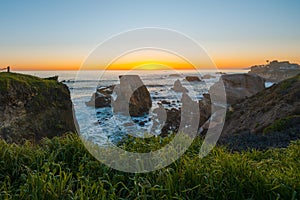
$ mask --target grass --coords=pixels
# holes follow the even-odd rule
[[[263,131],[263,134],[266,134],[271,133],[277,131],[283,131],[287,129],[287,128],[295,125],[300,123],[300,115],[292,115],[294,116],[290,116],[274,121],[270,126],[266,127]]]
[[[178,160],[166,168],[157,171],[144,174],[136,174],[120,172],[107,167],[96,160],[87,152],[78,136],[70,134],[60,138],[46,139],[39,145],[26,144],[21,146],[0,141],[0,199],[300,199],[300,141],[293,142],[287,149],[273,149],[265,151],[251,151],[239,153],[231,153],[222,147],[217,147],[206,157],[202,159],[198,157],[201,141],[198,137],[187,152]],[[159,139],[147,140],[147,145],[143,139],[132,139],[122,144],[125,149],[133,151],[138,150],[144,152],[161,145],[168,143],[173,137]]]

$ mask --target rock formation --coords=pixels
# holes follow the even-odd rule
[[[102,88],[98,88],[96,93],[93,94],[91,100],[85,104],[89,106],[94,106],[98,108],[101,107],[105,107],[112,106],[114,112],[121,113],[125,115],[135,116],[142,116],[148,113],[152,105],[150,94],[146,87],[138,75],[123,75],[119,76],[120,80],[120,84]]]
[[[114,89],[116,96],[113,100],[112,103],[113,108],[114,112],[118,112],[122,113],[126,115],[135,116],[142,116],[145,114],[147,114],[152,106],[152,103],[150,94],[148,90],[138,75],[122,75],[124,76],[120,76],[120,84],[117,85]]]
[[[256,75],[250,74],[225,74],[227,75],[222,75],[221,78],[223,82],[226,94],[227,102],[227,104],[231,104],[235,103],[244,98],[249,97],[261,91],[265,88],[265,83],[264,79]],[[220,91],[222,88],[222,84],[221,80],[210,87],[209,93],[218,96],[218,94],[224,94]]]
[[[185,79],[189,82],[201,82],[201,79],[197,76],[186,76],[186,78]]]
[[[88,106],[90,106],[98,108],[106,107],[111,106],[111,96],[113,92],[115,86],[114,85],[112,86],[97,88],[97,90],[92,96],[90,101],[85,103]]]
[[[249,70],[249,74],[255,74],[260,76],[264,78],[268,81],[273,82],[279,82],[286,79],[294,76],[300,73],[300,65],[291,63],[287,61],[279,62],[276,60],[264,65],[252,66],[250,72]]]
[[[36,142],[45,137],[52,138],[50,137],[59,136],[69,131],[76,132],[76,120],[73,115],[72,104],[67,86],[62,83],[57,82],[57,78],[43,79],[32,76],[14,73],[0,73],[0,137],[10,143],[22,143],[26,140]]]

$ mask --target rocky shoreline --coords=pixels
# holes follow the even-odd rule
[[[165,137],[172,133],[178,132],[182,118],[182,109],[183,99],[186,99],[186,105],[196,105],[199,114],[197,134],[203,137],[207,134],[207,130],[222,121],[218,116],[217,109],[213,114],[211,108],[221,106],[216,102],[212,102],[211,95],[218,96],[220,83],[224,84],[227,102],[225,106],[227,110],[224,128],[218,143],[229,147],[233,150],[244,150],[250,148],[263,149],[273,147],[286,147],[291,140],[299,139],[300,131],[299,127],[300,103],[300,76],[298,75],[278,83],[269,88],[265,88],[266,79],[251,73],[246,74],[222,74],[219,81],[211,86],[208,93],[203,95],[201,100],[195,101],[190,98],[188,88],[184,87],[178,78],[170,89],[178,94],[182,94],[182,99],[176,102],[170,101],[166,98],[156,99],[158,107],[154,109],[152,107],[154,96],[151,96],[146,85],[144,85],[139,76],[131,75],[119,76],[121,84],[98,88],[86,105],[98,108],[112,107],[115,112],[133,118],[133,123],[145,128],[150,122],[155,126],[160,127],[160,136]],[[57,77],[43,79],[31,76],[11,73],[0,73],[0,94],[0,111],[0,137],[8,142],[23,143],[27,140],[38,142],[44,137],[60,136],[69,131],[76,132],[76,119],[73,114],[72,105],[68,88],[64,84],[57,81]],[[192,84],[197,87],[202,82],[193,78]],[[148,117],[150,110],[154,113],[155,118]],[[100,118],[99,124],[106,119]],[[133,124],[128,122],[125,126],[130,126]],[[211,75],[204,78],[212,78]],[[99,115],[104,114],[99,111]],[[112,117],[113,113],[108,116]]]

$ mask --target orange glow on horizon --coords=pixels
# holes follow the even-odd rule
[[[161,61],[139,61],[137,62],[115,63],[106,68],[102,66],[96,66],[87,67],[83,70],[144,70],[167,70],[171,69],[178,70],[190,70],[196,68],[192,64],[185,62],[180,62],[182,63],[177,62]],[[13,71],[26,71],[45,70],[43,71],[52,70],[80,70],[81,63],[71,62],[70,63],[54,64],[55,63],[41,64],[25,65],[13,64],[9,64],[5,63],[0,65],[0,69],[2,67],[10,66]],[[221,69],[237,69],[246,68],[250,67],[254,65],[267,64],[263,59],[244,60],[224,59],[219,59],[215,61],[216,68]],[[300,63],[300,58],[299,60],[277,59],[280,61],[288,60],[292,63]],[[204,67],[200,69],[210,69]]]

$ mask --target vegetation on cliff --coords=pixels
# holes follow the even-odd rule
[[[232,105],[231,110],[227,115],[224,128],[222,133],[224,137],[221,139],[221,143],[229,145],[234,149],[241,149],[254,148],[263,149],[271,147],[285,147],[289,144],[291,140],[295,140],[300,139],[300,125],[299,121],[300,109],[300,74],[291,78],[285,80],[252,96]]]

